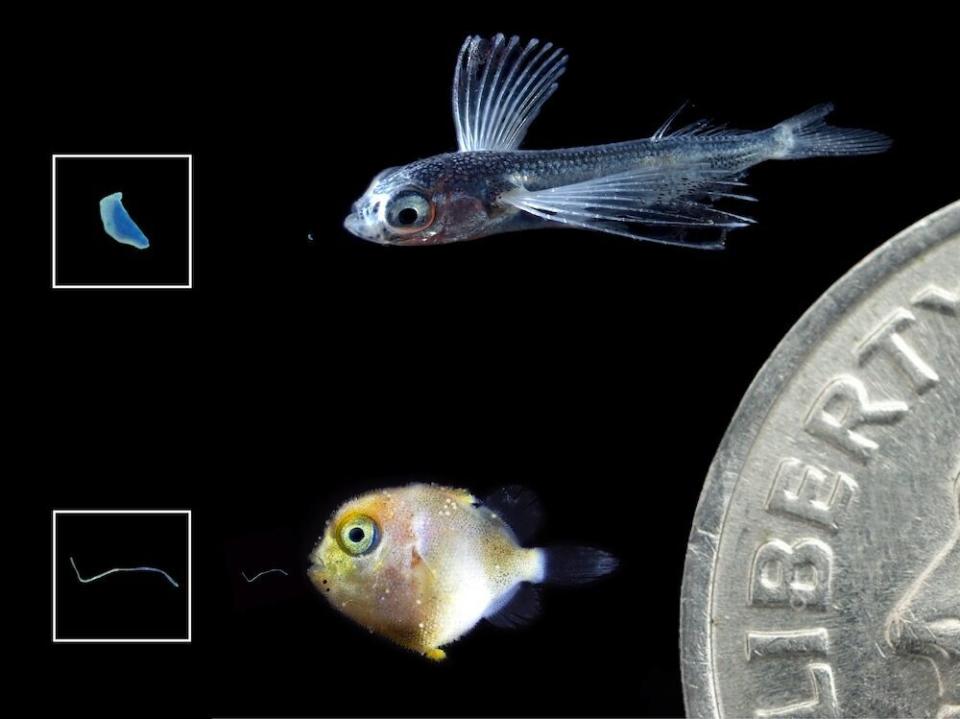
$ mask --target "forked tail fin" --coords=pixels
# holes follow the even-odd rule
[[[834,127],[826,123],[824,119],[835,107],[830,103],[825,103],[784,121],[774,127],[778,148],[774,156],[781,159],[796,159],[826,156],[845,156],[874,154],[883,152],[891,146],[891,139],[882,133],[870,130]]]

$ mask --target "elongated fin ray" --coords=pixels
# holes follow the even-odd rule
[[[683,110],[688,106],[689,102],[685,100],[677,109],[670,114],[664,122],[651,137],[650,139],[654,141],[658,141],[668,136],[669,130],[673,123]]]
[[[564,72],[567,58],[562,49],[534,38],[522,46],[517,35],[507,39],[499,33],[491,39],[468,36],[461,47],[455,70],[452,97],[454,120],[459,149],[463,151],[492,150],[513,150],[519,147],[530,124],[557,87],[557,81]]]
[[[649,139],[654,142],[670,139],[698,137],[733,136],[749,134],[753,131],[746,130],[730,129],[727,124],[716,124],[707,119],[699,119],[674,130],[670,129],[680,114],[689,106],[689,102],[684,101],[663,123]]]

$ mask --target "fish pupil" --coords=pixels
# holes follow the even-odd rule
[[[397,217],[400,223],[404,225],[410,225],[417,221],[419,215],[418,214],[417,210],[411,207],[403,208],[398,214]]]
[[[349,539],[353,542],[358,543],[364,539],[365,534],[362,528],[356,527],[350,530],[348,534]]]

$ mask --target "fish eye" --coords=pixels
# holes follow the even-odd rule
[[[338,542],[343,550],[353,556],[360,556],[373,551],[379,543],[380,535],[379,527],[369,516],[356,514],[349,516],[341,523],[337,533]]]
[[[401,233],[421,230],[429,226],[433,222],[435,214],[433,205],[421,192],[414,190],[404,190],[394,195],[388,202],[385,209],[385,220],[391,228]]]

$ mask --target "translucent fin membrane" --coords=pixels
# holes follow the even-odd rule
[[[463,151],[492,150],[513,150],[519,147],[530,124],[557,87],[557,81],[564,72],[567,58],[562,49],[534,38],[521,48],[519,37],[514,36],[507,40],[501,33],[492,38],[468,37],[461,48],[455,71],[453,90],[453,112],[459,148]]]
[[[778,157],[789,159],[832,156],[869,155],[884,152],[893,143],[889,137],[876,131],[852,128],[835,127],[826,123],[824,118],[833,111],[834,107],[831,103],[824,103],[781,123],[776,127],[780,142]]]
[[[558,223],[654,242],[712,248],[722,247],[724,232],[751,224],[751,218],[716,208],[711,202],[726,197],[750,200],[748,196],[739,196],[727,190],[744,185],[737,179],[739,172],[714,168],[699,162],[691,162],[685,165],[679,163],[669,168],[645,168],[598,177],[583,182],[536,191],[516,190],[506,193],[501,200],[538,217]],[[704,241],[694,241],[689,235],[689,229],[709,230],[712,234]],[[634,225],[642,226],[640,230],[633,230]]]

